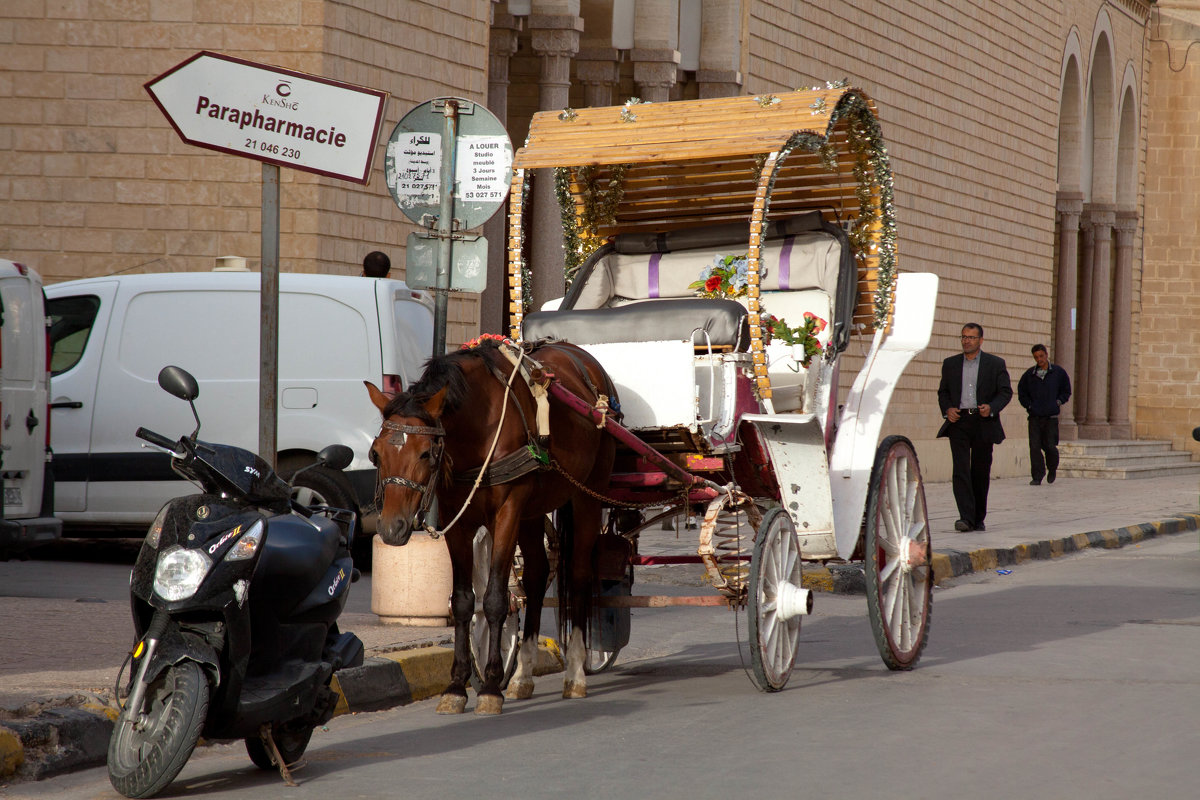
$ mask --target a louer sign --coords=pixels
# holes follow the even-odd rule
[[[368,182],[387,93],[210,52],[200,52],[144,86],[183,141],[198,146],[364,184]]]

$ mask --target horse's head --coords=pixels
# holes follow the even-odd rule
[[[440,390],[422,403],[405,396],[390,397],[369,382],[365,382],[372,401],[384,417],[381,430],[370,448],[370,458],[377,468],[376,500],[379,511],[377,532],[385,544],[397,546],[407,544],[413,530],[424,526],[424,517],[432,502],[442,470],[445,432],[440,421],[446,394],[446,389]]]

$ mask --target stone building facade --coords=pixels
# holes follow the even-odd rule
[[[1195,0],[1023,0],[787,2],[783,0],[202,0],[8,0],[0,13],[0,253],[36,266],[50,281],[132,270],[203,270],[221,255],[258,256],[260,166],[253,162],[182,144],[149,100],[142,84],[203,49],[389,91],[383,138],[407,110],[431,97],[454,94],[484,103],[505,122],[518,147],[536,110],[791,90],[845,77],[876,100],[894,169],[901,270],[936,272],[942,281],[933,342],[903,378],[884,429],[914,439],[930,480],[949,477],[948,447],[934,439],[939,418],[935,395],[941,358],[957,351],[960,325],[975,320],[986,328],[985,349],[1006,357],[1015,383],[1039,341],[1071,372],[1077,397],[1063,423],[1067,434],[1093,438],[1154,437],[1184,445],[1200,359],[1200,327],[1185,302],[1198,241],[1189,177],[1196,148],[1195,61],[1187,45],[1200,38],[1200,3]],[[401,274],[409,225],[387,194],[380,153],[367,187],[283,170],[281,263],[285,270],[354,273],[367,250],[385,249]],[[457,297],[451,305],[450,342],[502,327],[502,300],[490,293]],[[543,179],[533,192],[534,213],[545,221],[531,244],[534,264],[561,260],[551,182]],[[996,451],[995,475],[1025,472],[1024,415],[1016,404],[1004,417],[1011,440]],[[544,269],[534,296],[554,297],[561,277]],[[853,376],[855,344],[843,374]]]

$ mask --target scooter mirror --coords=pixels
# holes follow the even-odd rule
[[[170,365],[163,368],[158,375],[158,382],[161,388],[176,397],[190,402],[198,396],[198,385],[196,380],[190,373],[178,366]]]
[[[325,447],[318,455],[318,462],[327,467],[338,470],[342,470],[349,466],[352,461],[354,456],[353,451],[350,447],[340,444],[336,444]]]

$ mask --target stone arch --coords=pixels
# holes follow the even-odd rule
[[[1058,134],[1058,191],[1079,191],[1082,184],[1082,151],[1084,106],[1083,101],[1083,61],[1077,30],[1071,29],[1064,50],[1060,81],[1059,125]]]
[[[1134,210],[1137,203],[1137,183],[1139,132],[1139,122],[1140,118],[1137,89],[1137,76],[1132,64],[1127,64],[1122,81],[1118,121],[1116,151],[1115,200],[1119,211]]]
[[[1112,203],[1115,195],[1115,160],[1116,108],[1115,71],[1110,20],[1103,8],[1098,15],[1093,36],[1088,84],[1084,145],[1086,149],[1085,167],[1090,168],[1083,183],[1086,201],[1094,203]]]

